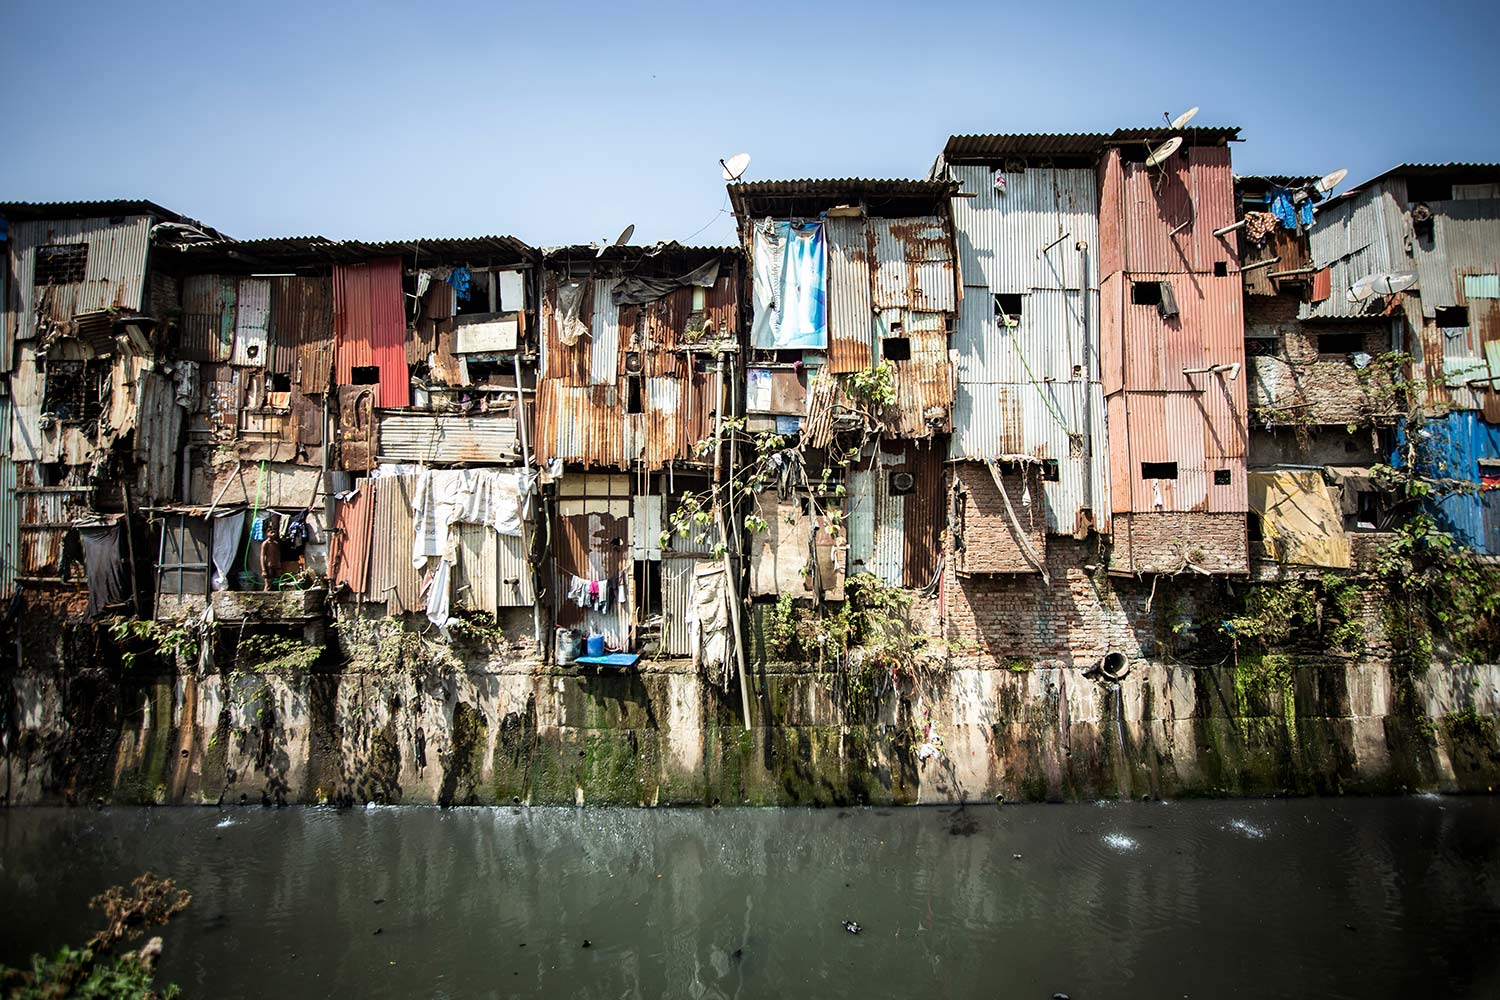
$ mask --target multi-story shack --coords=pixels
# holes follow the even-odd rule
[[[1402,164],[1352,188],[1323,205],[1309,235],[1317,292],[1298,310],[1301,320],[1325,322],[1335,336],[1348,332],[1348,343],[1335,344],[1336,351],[1357,347],[1365,354],[1389,350],[1410,361],[1411,408],[1396,408],[1398,431],[1391,462],[1464,487],[1443,490],[1431,508],[1441,527],[1469,547],[1489,555],[1500,555],[1500,494],[1490,487],[1500,479],[1500,396],[1500,239],[1500,164]]]

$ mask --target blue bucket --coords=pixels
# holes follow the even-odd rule
[[[603,635],[590,635],[587,639],[587,655],[592,656],[602,656],[605,652],[604,639]]]

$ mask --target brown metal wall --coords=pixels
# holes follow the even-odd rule
[[[931,583],[937,571],[941,545],[941,535],[945,520],[945,482],[942,451],[935,447],[923,447],[914,442],[908,442],[904,470],[914,476],[915,491],[906,496],[904,518],[903,586],[910,588],[925,588]]]
[[[330,562],[330,575],[336,586],[346,586],[354,594],[364,594],[368,585],[371,545],[374,522],[375,496],[368,479],[362,479],[357,482],[354,496],[338,502]]]
[[[1151,272],[1212,272],[1215,263],[1221,262],[1232,271],[1238,264],[1238,248],[1235,233],[1216,238],[1212,231],[1237,221],[1228,147],[1192,146],[1156,167],[1121,160],[1118,148],[1108,151],[1102,168],[1100,270],[1105,275],[1121,270]]]
[[[182,303],[183,315],[178,347],[178,357],[203,363],[220,363],[229,360],[234,325],[237,282],[236,278],[213,275],[195,275],[185,279],[182,286]]]
[[[371,535],[367,598],[373,602],[385,602],[390,615],[420,610],[421,572],[412,565],[412,553],[414,541],[412,501],[416,485],[415,476],[380,476],[371,482],[374,505],[373,531]]]
[[[330,382],[333,352],[333,316],[332,281],[328,278],[273,278],[271,294],[271,370],[290,375],[305,394],[318,395],[326,392]]]
[[[559,338],[560,318],[557,308],[557,274],[549,273],[546,278],[542,309],[541,325],[545,339],[544,368],[540,375],[542,379],[555,381],[566,386],[589,386],[592,337],[584,334],[572,347],[565,346]],[[586,326],[591,326],[593,318],[593,282],[587,279],[580,306],[580,318]]]

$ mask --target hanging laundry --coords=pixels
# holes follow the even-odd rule
[[[76,526],[84,551],[84,563],[88,589],[87,615],[92,620],[115,610],[122,610],[128,605],[130,588],[122,547],[123,531],[120,523],[102,523]]]
[[[755,225],[752,236],[754,261],[752,346],[763,349],[823,349],[827,343],[826,282],[826,244],[822,223],[773,222],[769,219]]]
[[[1274,188],[1268,198],[1269,211],[1277,218],[1285,229],[1297,230],[1300,221],[1302,226],[1312,226],[1314,219],[1314,209],[1311,200],[1303,202],[1299,209],[1290,190],[1283,188]]]
[[[455,267],[448,276],[448,282],[453,289],[457,300],[466,301],[471,297],[472,283],[472,276],[468,268]]]
[[[723,688],[727,688],[731,679],[730,660],[730,624],[728,579],[722,564],[701,559],[695,566],[693,595],[688,606],[686,620],[689,632],[691,654],[694,667],[703,670],[708,677]]]

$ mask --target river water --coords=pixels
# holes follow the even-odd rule
[[[162,978],[180,983],[187,997],[884,997],[1151,998],[1500,996],[1500,797],[1236,801],[870,810],[265,809],[0,810],[0,963],[19,965],[34,951],[82,941],[96,924],[86,906],[89,896],[149,869],[193,891],[192,906],[166,930]]]

